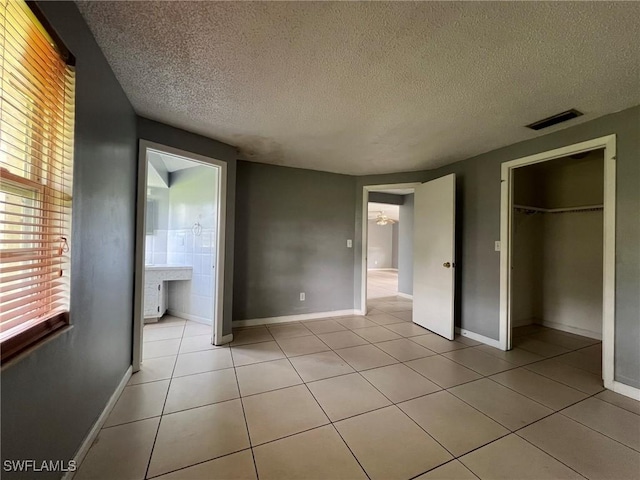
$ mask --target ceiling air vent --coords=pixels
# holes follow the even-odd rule
[[[530,124],[525,127],[535,130],[539,130],[564,122],[578,117],[583,115],[583,113],[579,111],[574,109],[568,110]]]

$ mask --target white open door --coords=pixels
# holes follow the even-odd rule
[[[455,220],[455,173],[423,184],[415,188],[414,211],[414,250],[413,321],[429,330],[450,340],[454,339],[454,286]]]

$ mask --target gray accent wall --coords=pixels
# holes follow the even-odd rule
[[[367,240],[368,244],[367,261],[367,265],[368,269],[393,268],[393,246],[394,234],[393,236],[394,225],[388,224],[383,226],[377,225],[376,220],[368,220],[368,236]]]
[[[392,225],[392,268],[398,269],[399,243],[399,225],[400,224],[396,223]]]
[[[347,248],[347,239],[354,239],[355,193],[355,177],[315,171],[238,161],[234,293],[234,319],[238,320],[349,309],[353,309],[353,276],[354,248]],[[299,301],[299,292],[306,292],[305,302]]]
[[[397,205],[402,205],[404,202],[404,196],[402,195],[391,194],[382,192],[369,192],[369,202],[378,203]]]
[[[236,148],[218,141],[148,119],[139,116],[137,122],[139,138],[226,162],[227,168],[226,220],[225,241],[225,280],[223,314],[223,335],[231,334],[232,329],[233,287],[234,263],[235,220],[236,208],[235,202],[236,194],[236,162],[237,152]]]
[[[500,173],[501,163],[610,134],[617,134],[616,251],[616,317],[615,350],[616,380],[640,389],[640,295],[640,214],[640,107],[634,107],[620,112],[534,138],[434,170],[357,177],[356,212],[362,211],[362,186],[369,185],[427,181],[452,173],[457,175],[457,206],[456,287],[457,291],[456,322],[459,327],[498,340],[499,318],[499,252],[494,252],[494,241],[500,238]],[[362,219],[356,214],[355,257],[355,305],[360,305]]]
[[[398,239],[398,292],[409,295],[413,295],[413,235],[414,213],[414,194],[409,194],[404,196],[404,202],[399,208]]]
[[[72,458],[109,400],[131,363],[132,337],[137,146],[135,113],[74,3],[70,2],[38,2],[41,9],[61,38],[76,57],[76,97],[72,243],[71,248],[71,297],[70,312],[72,327],[41,344],[26,356],[2,368],[2,459],[68,460]],[[2,479],[34,478],[33,472],[13,473],[2,471]],[[37,473],[39,479],[59,478],[61,473]]]

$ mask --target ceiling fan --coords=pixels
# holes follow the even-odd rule
[[[386,215],[385,215],[383,211],[379,211],[375,219],[377,225],[382,226],[386,226],[384,225],[392,224],[390,225],[397,223],[397,221],[392,219]]]

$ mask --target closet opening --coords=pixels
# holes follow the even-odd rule
[[[546,359],[552,358],[602,378],[606,388],[614,389],[614,305],[613,298],[615,245],[615,137],[611,136],[505,163],[502,168],[501,295],[501,327],[500,338],[502,349],[520,348]]]

